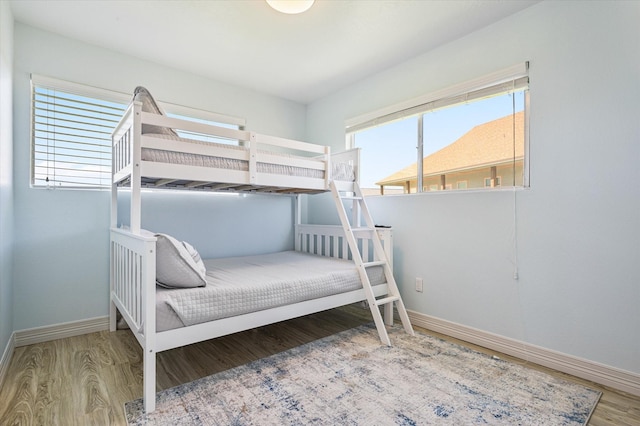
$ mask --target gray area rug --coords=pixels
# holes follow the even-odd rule
[[[496,425],[585,425],[600,397],[600,392],[430,336],[418,333],[413,338],[396,326],[389,330],[394,347],[382,346],[372,324],[359,327],[214,375],[160,392],[157,397],[157,410],[149,415],[143,414],[142,399],[125,403],[126,418],[131,425],[420,425],[428,424],[453,425],[487,424]]]

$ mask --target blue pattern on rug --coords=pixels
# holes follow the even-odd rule
[[[599,392],[518,364],[509,362],[421,333],[411,337],[398,327],[388,328],[394,347],[381,346],[375,326],[368,324],[226,371],[158,393],[156,411],[145,416],[141,399],[124,404],[129,425],[387,425],[472,425],[585,425],[600,397]]]

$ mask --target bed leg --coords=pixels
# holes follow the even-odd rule
[[[116,331],[117,325],[117,309],[115,304],[111,301],[110,302],[109,325],[109,329],[111,332]]]
[[[384,321],[386,325],[392,326],[394,322],[393,313],[393,309],[394,303],[388,303],[384,305]]]
[[[144,409],[145,413],[150,413],[155,410],[156,398],[156,355],[154,351],[146,349],[143,358],[143,387]]]

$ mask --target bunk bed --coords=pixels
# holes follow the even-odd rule
[[[146,89],[138,88],[132,101],[113,133],[113,158],[110,251],[110,330],[115,330],[118,311],[143,349],[143,392],[145,412],[155,410],[156,379],[156,353],[229,334],[365,300],[387,295],[389,291],[387,275],[392,257],[391,229],[382,228],[358,236],[356,242],[360,248],[358,256],[376,262],[373,238],[384,248],[387,273],[381,265],[367,270],[367,288],[363,288],[362,277],[354,264],[352,246],[342,226],[301,225],[299,211],[296,215],[294,251],[253,257],[202,260],[193,246],[167,235],[145,231],[141,226],[141,192],[143,188],[165,188],[204,191],[224,191],[298,195],[326,192],[333,188],[351,191],[357,179],[358,152],[354,151],[332,155],[328,147],[168,117],[160,109]],[[124,227],[118,221],[118,191],[123,188],[130,190],[130,223]],[[224,142],[203,142],[184,137],[181,131],[207,135]],[[286,272],[261,285],[255,275],[270,276],[274,270]],[[393,323],[392,309],[385,309],[385,322]],[[245,293],[237,282],[249,282]],[[220,307],[220,300],[228,302]]]

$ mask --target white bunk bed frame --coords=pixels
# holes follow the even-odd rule
[[[131,187],[131,229],[135,234],[140,232],[140,197],[142,188],[161,188],[235,192],[252,192],[278,194],[310,194],[328,191],[331,178],[331,163],[335,162],[349,164],[358,174],[359,150],[357,149],[331,154],[330,147],[277,137],[264,135],[249,131],[232,129],[170,117],[142,111],[142,102],[132,101],[112,135],[113,145],[112,170],[112,218],[117,218],[117,191],[119,187]],[[246,161],[248,165],[247,171],[166,163],[142,160],[142,152],[144,148]],[[190,144],[179,140],[163,139],[153,134],[142,134],[142,125],[152,125],[164,128],[188,131],[236,141],[247,150],[240,150],[215,144]],[[258,163],[307,168],[324,172],[323,178],[293,176],[259,171]],[[339,188],[346,191],[353,188],[353,181],[335,181]],[[292,152],[290,156],[277,155],[283,151]]]
[[[355,167],[357,177],[358,151],[353,151],[331,156],[328,147],[192,122],[144,112],[140,102],[132,102],[113,134],[112,206],[110,240],[110,331],[116,331],[116,315],[118,310],[143,349],[143,395],[145,412],[155,411],[156,379],[156,353],[163,351],[313,313],[366,300],[365,288],[344,293],[165,331],[156,331],[156,238],[141,233],[141,191],[143,187],[195,189],[201,190],[285,194],[317,193],[328,191],[331,180],[331,161],[346,161]],[[194,148],[183,142],[142,135],[142,124],[187,130],[244,141],[248,146],[248,151],[229,150],[216,146],[209,147],[198,145],[196,154],[241,157],[249,162],[249,171],[235,171],[141,161],[141,148],[151,148],[180,152]],[[295,250],[318,255],[352,260],[352,253],[342,226],[301,225],[298,207],[295,229]],[[324,179],[304,178],[257,172],[256,163],[265,161],[312,168],[319,168],[324,171]],[[127,187],[131,190],[130,225],[128,230],[118,229],[117,212],[118,187]],[[390,265],[393,251],[391,228],[376,229]],[[299,157],[284,157],[267,153],[260,145],[302,151],[304,155]],[[374,261],[370,234],[358,237],[358,243],[362,248],[362,259]],[[371,286],[376,297],[388,294],[388,284]],[[334,185],[346,191],[353,190],[353,182],[333,181]],[[392,306],[385,305],[385,323],[393,324]]]

